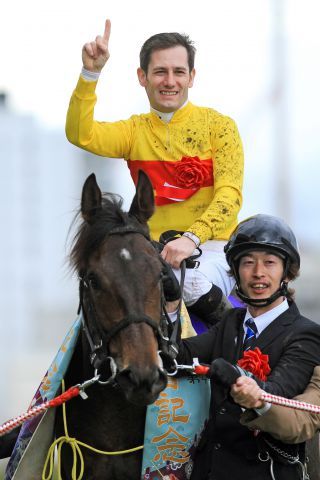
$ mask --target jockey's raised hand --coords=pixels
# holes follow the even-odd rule
[[[104,32],[102,36],[98,35],[95,40],[84,45],[82,51],[82,55],[83,67],[87,70],[94,72],[101,72],[101,71],[108,60],[110,56],[109,49],[108,50],[111,27],[111,23],[108,18],[105,23],[105,27]]]

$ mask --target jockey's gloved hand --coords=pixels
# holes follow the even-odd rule
[[[241,376],[243,371],[240,367],[234,365],[228,362],[222,358],[218,358],[211,363],[210,368],[206,376],[209,378],[213,379],[213,381],[223,385],[224,386],[229,387],[236,382],[237,378]]]
[[[165,300],[169,302],[179,300],[181,296],[181,292],[179,283],[173,272],[171,267],[166,261],[161,258],[162,266],[163,266],[162,271],[162,281]],[[164,244],[160,242],[152,241],[153,246],[158,252],[160,254],[164,248]]]
[[[171,267],[168,263],[163,260],[162,277],[163,290],[165,299],[170,302],[175,301],[180,299],[181,293],[179,282],[173,272]]]

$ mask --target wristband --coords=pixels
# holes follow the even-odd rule
[[[85,80],[90,81],[96,81],[99,79],[100,73],[101,72],[93,72],[88,70],[83,67],[82,66],[81,75]]]
[[[194,234],[191,232],[187,231],[183,233],[183,237],[184,236],[190,239],[195,243],[195,247],[198,248],[200,245],[200,239]]]

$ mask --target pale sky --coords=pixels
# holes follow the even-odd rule
[[[231,115],[248,109],[263,92],[271,45],[270,34],[272,22],[272,10],[275,0],[227,0],[223,2],[214,0],[203,0],[199,3],[189,0],[177,0],[167,5],[154,4],[148,0],[137,0],[133,2],[118,0],[105,1],[97,0],[56,0],[48,3],[38,0],[7,2],[1,13],[0,24],[1,66],[0,87],[11,95],[11,104],[15,109],[35,114],[49,125],[63,125],[67,104],[81,66],[81,46],[103,31],[105,17],[112,20],[112,31],[110,44],[111,58],[103,74],[103,82],[98,113],[118,118],[148,107],[143,91],[136,81],[136,72],[139,50],[144,40],[153,34],[162,31],[176,31],[188,33],[195,42],[198,49],[196,61],[197,75],[195,86],[190,95],[195,102],[220,108]],[[286,2],[286,28],[289,36],[307,22],[313,21],[316,29],[316,15],[312,15],[305,7],[308,2],[291,0]],[[316,9],[317,0],[309,2]],[[302,36],[308,35],[310,24]]]

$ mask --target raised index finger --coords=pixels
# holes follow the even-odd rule
[[[105,22],[105,27],[103,37],[103,39],[107,44],[109,41],[111,29],[111,22],[108,18]]]

